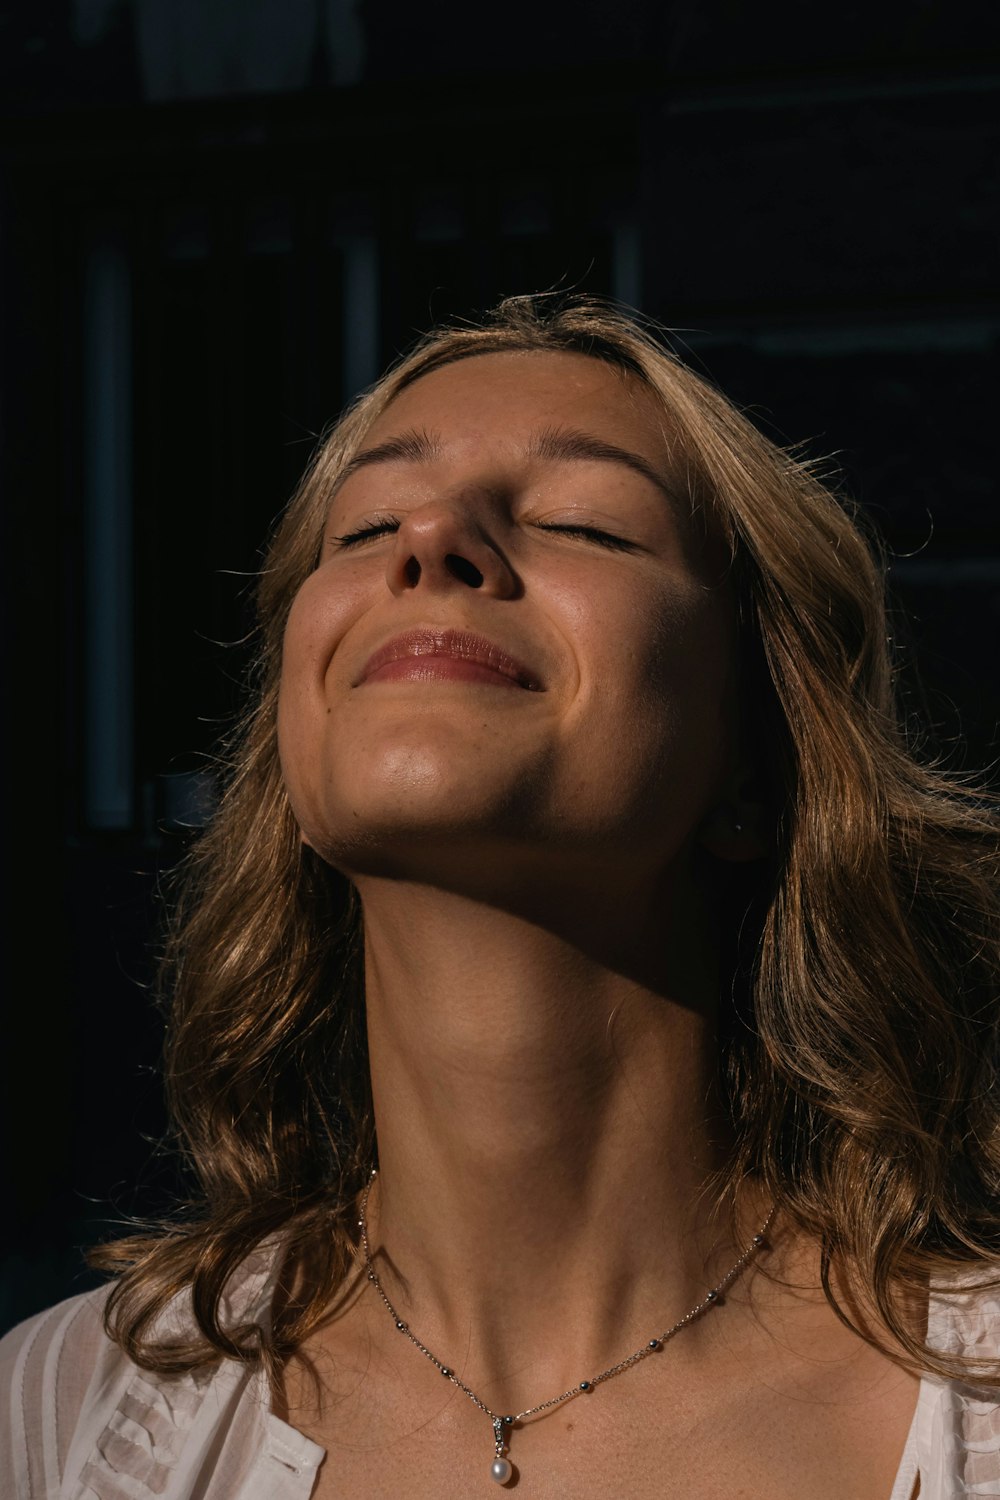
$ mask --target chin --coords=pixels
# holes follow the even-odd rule
[[[482,851],[498,841],[507,843],[519,833],[528,834],[534,821],[526,804],[533,800],[511,785],[497,785],[495,780],[470,774],[469,768],[453,768],[447,775],[425,757],[398,752],[393,755],[392,775],[374,776],[371,764],[364,765],[364,773],[337,781],[338,797],[302,823],[307,840],[326,862],[350,877],[362,874],[418,877],[456,856],[464,863],[470,851]]]
[[[372,822],[342,832],[330,830],[308,841],[327,864],[352,881],[381,878],[463,889],[475,884],[474,871],[483,862],[490,839],[481,830],[469,826],[457,827],[441,821],[412,819],[407,822],[397,820],[380,825]]]
[[[524,754],[496,732],[477,724],[457,742],[452,724],[429,726],[423,722],[408,726],[410,733],[374,734],[328,747],[323,784],[313,784],[306,836],[318,851],[390,846],[400,839],[408,846],[450,839],[485,837],[534,825],[553,794],[547,756],[530,750]]]

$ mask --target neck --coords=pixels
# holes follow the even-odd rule
[[[642,903],[633,891],[614,913],[607,898],[582,924],[575,906],[573,930],[436,889],[394,880],[358,882],[365,914],[367,1011],[380,1172],[369,1206],[371,1241],[381,1276],[400,1311],[431,1347],[469,1352],[470,1371],[499,1384],[513,1361],[537,1383],[568,1377],[671,1322],[701,1299],[712,1275],[736,1256],[712,1216],[709,1184],[727,1154],[716,1081],[714,945],[692,888],[672,901],[670,923],[659,917],[664,891]]]

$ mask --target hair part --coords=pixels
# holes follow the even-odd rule
[[[738,601],[753,736],[773,765],[776,847],[733,919],[740,933],[721,1060],[737,1147],[717,1189],[734,1206],[746,1179],[758,1181],[790,1222],[821,1246],[825,1292],[840,1316],[897,1361],[947,1377],[970,1377],[960,1358],[928,1347],[908,1310],[930,1284],[995,1275],[1000,1221],[998,824],[986,793],[911,754],[901,731],[887,637],[883,568],[849,508],[803,459],[777,447],[634,317],[590,298],[507,298],[481,325],[445,327],[428,335],[342,417],[322,443],[269,546],[258,590],[260,645],[255,704],[227,747],[228,781],[216,816],[185,862],[160,982],[167,1018],[165,1074],[175,1136],[198,1185],[196,1199],[177,1220],[99,1248],[91,1262],[119,1275],[107,1302],[107,1330],[138,1365],[162,1371],[191,1369],[227,1355],[275,1369],[321,1319],[353,1266],[358,1198],[374,1157],[358,906],[350,884],[302,844],[284,789],[277,755],[276,716],[283,630],[294,596],[318,562],[327,509],[339,476],[378,416],[413,381],[455,360],[508,351],[570,352],[601,359],[657,396],[690,507],[727,543]],[[279,1234],[302,1291],[276,1309],[268,1328],[226,1323],[223,1292],[249,1252]],[[161,1319],[178,1298],[191,1298],[190,1334],[165,1336]],[[974,1374],[1000,1390],[1000,1368]]]

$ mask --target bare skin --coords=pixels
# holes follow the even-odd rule
[[[716,1078],[717,881],[724,866],[757,857],[765,845],[764,812],[751,801],[736,709],[735,622],[717,557],[700,539],[672,482],[675,465],[661,415],[649,393],[600,362],[573,354],[485,355],[432,372],[401,393],[362,445],[381,460],[356,469],[333,497],[324,559],[297,597],[286,636],[279,731],[286,782],[305,840],[356,883],[364,908],[368,1019],[380,1167],[370,1218],[385,1287],[412,1328],[496,1411],[539,1403],[625,1356],[698,1302],[740,1252],[713,1211],[709,1183],[730,1149]],[[766,1269],[799,1289],[755,1275],[651,1360],[513,1433],[514,1488],[524,1496],[754,1496],[887,1500],[916,1401],[916,1382],[838,1323],[819,1292],[816,1255],[777,1225]],[[491,1424],[395,1330],[386,1310],[362,1278],[286,1370],[286,1416],[328,1449],[317,1497],[490,1494]],[[750,1187],[740,1208],[742,1235],[751,1236],[768,1210]],[[551,438],[571,431],[591,439],[591,449]],[[420,651],[385,649],[417,632]]]
[[[571,1494],[589,1500],[616,1494],[675,1500],[716,1500],[719,1496],[888,1500],[916,1402],[916,1382],[841,1327],[815,1292],[779,1290],[757,1277],[752,1290],[729,1294],[724,1305],[644,1364],[513,1434],[510,1452],[518,1473],[511,1492],[544,1500]],[[497,1494],[488,1477],[492,1449],[490,1422],[393,1331],[381,1307],[365,1297],[312,1338],[302,1358],[290,1362],[280,1415],[328,1449],[313,1498]],[[462,1360],[459,1373],[476,1388],[473,1373]]]

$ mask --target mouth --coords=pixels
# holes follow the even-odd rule
[[[536,674],[495,643],[470,632],[447,629],[420,629],[396,636],[375,652],[365,664],[354,686],[375,681],[460,681],[542,692],[542,684]]]

